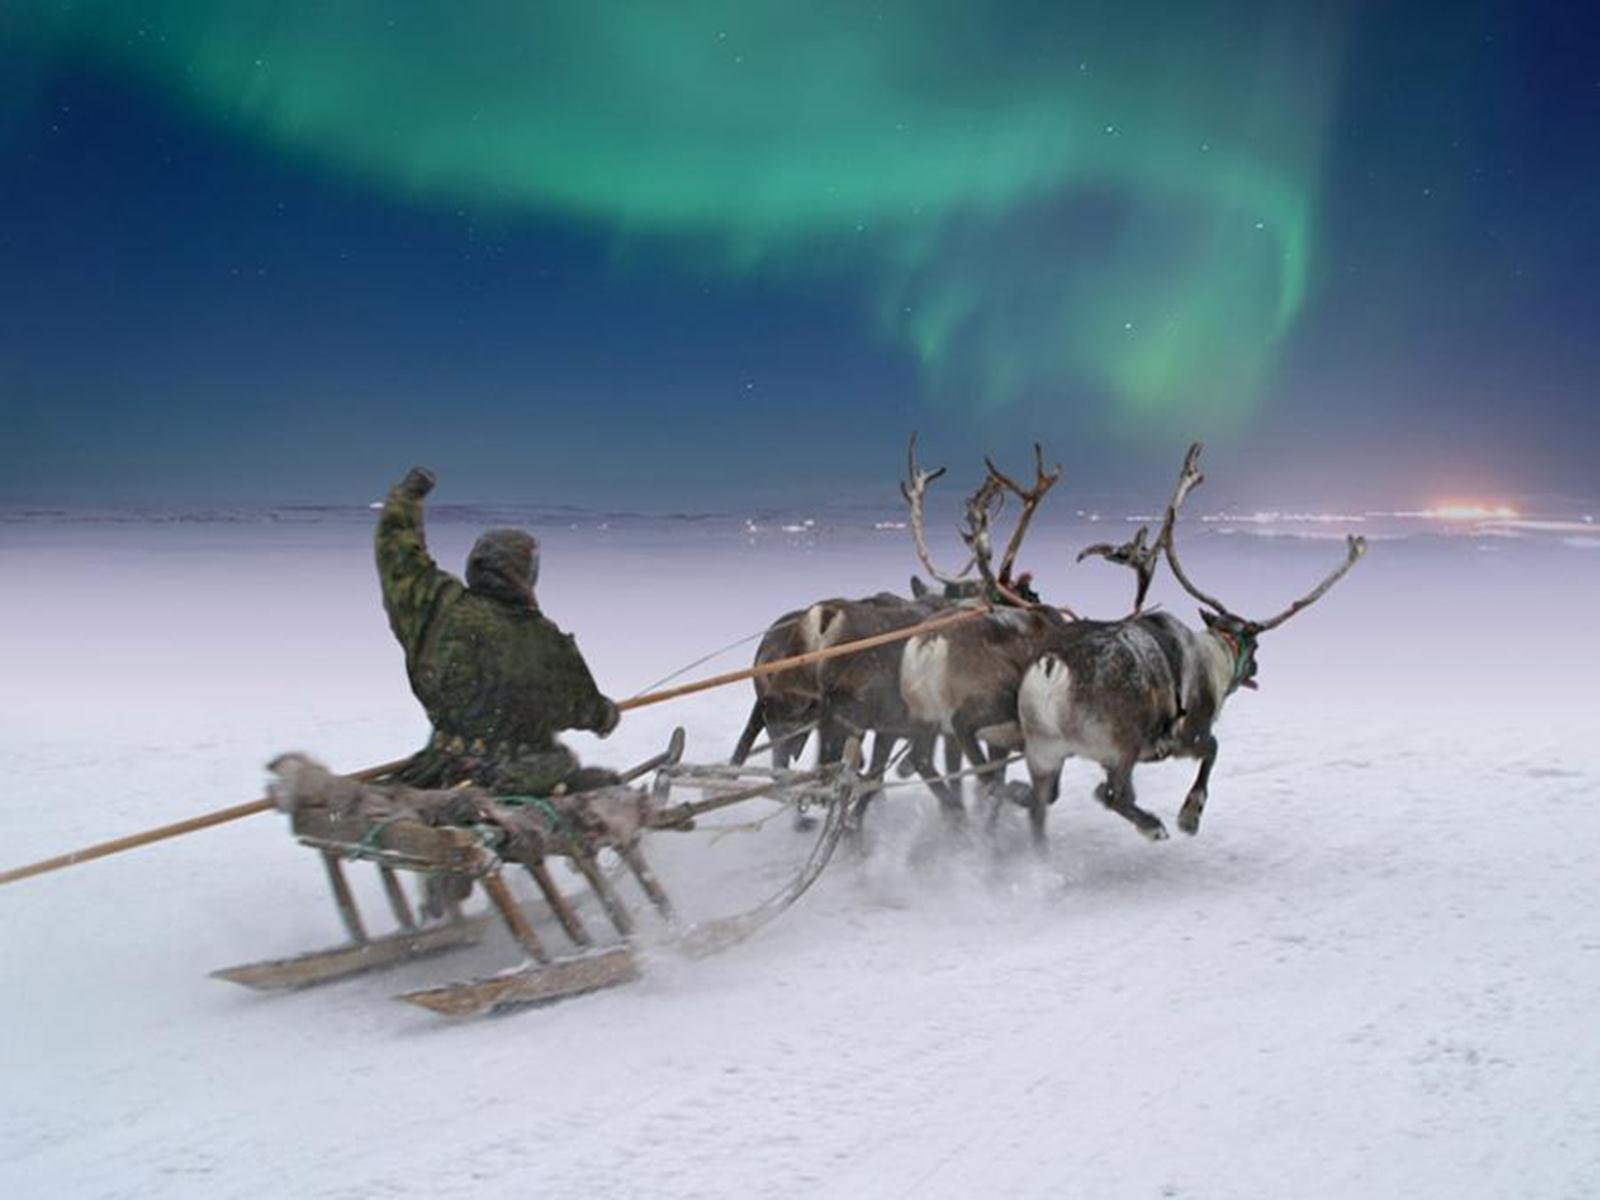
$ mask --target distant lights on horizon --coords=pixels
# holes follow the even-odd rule
[[[1510,505],[1473,502],[1449,502],[1424,509],[1417,515],[1429,519],[1451,521],[1475,521],[1501,519],[1515,519],[1521,514]]]

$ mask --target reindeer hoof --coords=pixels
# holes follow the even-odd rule
[[[1190,836],[1197,834],[1199,829],[1206,798],[1204,794],[1191,794],[1186,800],[1180,811],[1178,818],[1178,825],[1181,831]]]
[[[1158,820],[1152,824],[1139,826],[1139,831],[1145,838],[1153,842],[1167,840],[1170,836],[1164,824]]]

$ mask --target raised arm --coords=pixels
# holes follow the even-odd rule
[[[435,485],[435,476],[425,468],[415,467],[390,490],[378,522],[375,538],[376,561],[384,605],[392,629],[410,659],[415,653],[439,593],[455,580],[438,566],[427,551],[423,523],[423,499]]]

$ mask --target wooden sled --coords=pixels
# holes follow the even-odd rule
[[[558,851],[572,863],[622,944],[598,945],[579,909],[584,905],[563,893],[542,858],[506,854],[483,829],[428,825],[409,819],[369,820],[358,813],[336,814],[324,809],[299,809],[290,818],[295,838],[321,855],[332,892],[350,941],[323,951],[218,970],[212,976],[261,990],[292,990],[326,983],[476,944],[497,917],[527,956],[527,964],[490,976],[401,994],[396,998],[450,1016],[468,1016],[600,990],[639,978],[642,968],[633,942],[638,922],[616,885],[628,874],[673,931],[665,944],[697,957],[743,940],[794,903],[822,872],[848,824],[859,781],[859,754],[851,753],[845,763],[808,772],[682,764],[683,730],[675,731],[667,750],[624,775],[625,782],[655,772],[647,829],[690,829],[701,814],[759,797],[828,810],[821,833],[802,869],[784,889],[747,913],[697,925],[679,925],[668,894],[643,854],[639,839],[600,846],[574,839]],[[483,888],[490,910],[468,917],[453,903],[442,923],[420,923],[404,891],[402,872],[470,879]],[[371,938],[345,873],[347,860],[375,863],[398,930]],[[531,911],[518,904],[504,879],[505,868],[521,866],[534,881],[544,903]],[[575,951],[553,956],[534,927],[551,917]],[[704,794],[699,800],[667,805],[673,785],[687,785]],[[597,861],[600,849],[614,850],[621,867],[608,875]]]

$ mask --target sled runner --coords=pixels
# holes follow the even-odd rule
[[[667,946],[694,957],[711,953],[743,940],[796,902],[824,870],[849,821],[860,791],[860,755],[853,745],[842,763],[806,770],[683,763],[684,734],[679,728],[665,751],[628,772],[621,783],[580,793],[548,797],[496,797],[473,787],[444,792],[375,786],[332,774],[310,760],[293,754],[274,761],[274,800],[289,811],[293,836],[321,857],[349,942],[326,950],[219,970],[213,976],[260,990],[297,990],[478,943],[497,916],[529,961],[499,974],[403,994],[398,998],[446,1015],[466,1016],[594,991],[636,979],[642,970],[636,944],[637,920],[620,886],[629,878],[668,925]],[[825,813],[820,833],[805,863],[783,889],[746,913],[685,926],[641,848],[648,832],[692,829],[701,814],[762,798]],[[371,937],[344,870],[347,861],[375,864],[398,930]],[[549,857],[569,860],[620,942],[599,944],[580,897],[566,895],[548,868]],[[430,924],[414,909],[402,881],[407,873],[431,878],[444,915]],[[544,902],[525,908],[514,898],[503,873],[520,867],[532,878]],[[466,916],[457,897],[475,885],[488,897],[489,909]],[[553,955],[537,927],[553,925],[574,949]],[[693,789],[700,798],[670,804],[676,788]],[[618,860],[609,872],[599,865],[602,852]],[[653,774],[649,789],[631,782]]]

